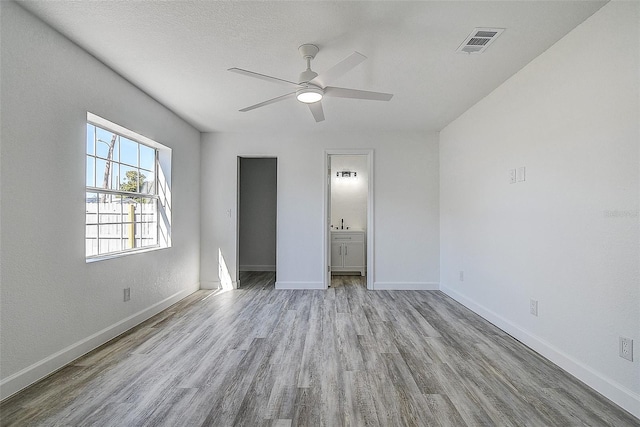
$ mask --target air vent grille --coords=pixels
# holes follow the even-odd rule
[[[473,37],[475,38],[471,38],[467,43],[467,45],[479,45],[483,46],[487,44],[490,40],[489,38],[483,38]]]
[[[497,35],[499,33],[496,31],[477,31],[474,37],[484,37],[491,38]]]
[[[456,52],[467,53],[482,53],[505,29],[493,28],[475,28],[458,48]]]

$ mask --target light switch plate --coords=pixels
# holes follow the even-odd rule
[[[531,299],[530,302],[530,314],[536,316],[537,318],[538,314],[538,301],[536,300]]]

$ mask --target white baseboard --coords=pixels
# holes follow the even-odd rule
[[[203,290],[215,290],[219,289],[221,285],[220,281],[201,281],[200,284],[200,289]]]
[[[440,290],[439,282],[374,282],[373,287],[374,290]]]
[[[311,289],[325,289],[324,282],[310,282],[288,281],[285,282],[281,281],[276,281],[275,286],[276,289],[296,289],[300,290]]]
[[[276,266],[274,265],[240,265],[239,267],[239,271],[267,271],[271,272],[272,271],[276,271]]]
[[[520,327],[516,324],[459,293],[455,290],[442,285],[441,289],[444,293],[492,323],[546,358],[621,407],[640,419],[640,395],[612,380],[602,373],[594,370],[541,338]]]
[[[0,400],[3,400],[56,371],[80,357],[139,324],[191,294],[201,288],[197,283],[186,289],[178,292],[153,305],[130,316],[63,349],[43,359],[0,381]]]

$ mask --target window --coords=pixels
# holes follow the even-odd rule
[[[161,165],[161,154],[168,156],[170,166],[170,150],[160,144],[89,113],[86,128],[86,219],[85,243],[87,260],[99,259],[103,257],[170,246],[170,198],[169,183]]]

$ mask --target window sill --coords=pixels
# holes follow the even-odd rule
[[[106,260],[125,257],[143,253],[146,253],[166,249],[170,248],[170,246],[155,246],[153,247],[143,248],[138,250],[134,250],[102,255],[89,257],[85,259],[87,264]]]

